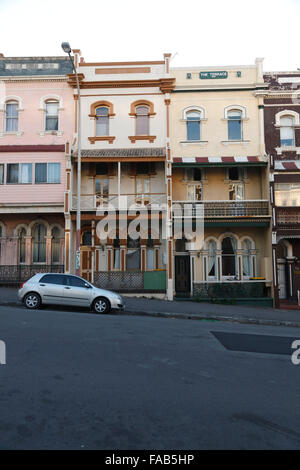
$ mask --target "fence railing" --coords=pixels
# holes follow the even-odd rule
[[[102,208],[106,210],[122,210],[138,208],[137,209],[143,208],[147,209],[155,205],[160,205],[166,204],[166,193],[146,193],[144,194],[121,194],[120,196],[117,194],[102,195],[98,194],[82,194],[80,200],[81,210],[96,210]],[[72,196],[72,210],[77,210],[77,196],[76,194]]]
[[[180,217],[180,209],[182,212],[182,216],[189,217],[203,216],[206,218],[231,217],[267,216],[269,215],[269,205],[267,200],[251,200],[233,201],[211,200],[209,201],[201,201],[197,202],[193,201],[173,201],[173,208],[174,218]]]
[[[111,290],[115,290],[119,292],[164,292],[166,288],[166,273],[163,269],[156,271],[109,271],[111,272],[103,271],[94,272],[94,285],[98,287]]]
[[[64,273],[64,265],[48,265],[42,264],[44,265],[0,265],[0,282],[15,283],[22,282],[26,281],[31,278],[34,274],[39,273],[49,272],[56,273]]]

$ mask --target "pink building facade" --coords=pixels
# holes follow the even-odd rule
[[[66,150],[73,138],[74,120],[74,101],[72,91],[67,82],[66,74],[71,72],[68,60],[64,57],[10,58],[0,57],[0,248],[0,281],[19,281],[38,271],[64,271],[64,244],[65,232],[64,205],[66,158]]]

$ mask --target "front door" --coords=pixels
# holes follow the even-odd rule
[[[285,299],[287,298],[286,279],[286,265],[285,260],[279,261],[278,259],[277,263],[278,275],[279,298],[280,299]]]
[[[82,247],[81,250],[81,276],[85,279],[90,282],[92,281],[92,251],[90,248],[86,248]]]
[[[175,256],[175,290],[178,297],[182,296],[186,297],[190,295],[190,256]]]

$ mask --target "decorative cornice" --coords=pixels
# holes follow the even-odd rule
[[[148,79],[142,80],[118,80],[96,81],[84,81],[84,74],[78,74],[79,84],[81,89],[87,89],[110,88],[139,88],[150,87],[154,88],[158,87],[163,93],[169,93],[174,89],[175,85],[175,78]],[[76,88],[76,80],[74,74],[68,74],[68,83],[74,88]]]

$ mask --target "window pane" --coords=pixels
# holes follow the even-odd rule
[[[33,244],[33,262],[45,262],[46,260],[46,242],[45,238],[46,234],[46,229],[44,225],[38,224],[40,225],[37,225],[34,231]]]
[[[17,118],[18,116],[18,103],[7,103],[6,106],[6,116],[10,118]]]
[[[20,164],[20,171],[19,182],[22,183],[31,183],[32,181],[32,164],[23,163],[25,164]]]
[[[35,183],[46,183],[47,181],[47,163],[36,163],[35,166]]]
[[[81,279],[74,276],[68,276],[68,282],[70,286],[85,288],[85,286],[86,282]]]
[[[187,124],[187,140],[200,140],[200,121],[189,121],[188,119]]]
[[[59,234],[60,236],[59,229],[56,227],[52,229],[52,261],[53,263],[57,263],[59,262],[60,254],[60,241]]]
[[[242,140],[241,127],[241,121],[239,120],[228,120],[228,140]]]
[[[280,142],[281,146],[293,146],[295,145],[295,141],[294,128],[292,127],[281,127],[280,130]]]
[[[109,112],[108,108],[106,107],[100,107],[96,109],[96,115],[99,116],[108,116]]]
[[[18,183],[18,182],[19,164],[8,164],[7,167],[7,183]]]
[[[96,136],[105,136],[109,135],[109,118],[107,117],[97,117],[96,120]]]
[[[139,270],[140,268],[140,249],[129,249],[127,250],[126,259],[126,266],[127,270]]]
[[[49,163],[48,166],[48,183],[60,183],[60,163]]]
[[[67,276],[63,275],[51,274],[49,274],[42,277],[39,282],[42,283],[52,284],[61,285],[65,285],[67,284],[66,280]]]
[[[114,249],[114,269],[120,269],[120,249],[116,248],[118,249]]]
[[[148,115],[149,110],[148,107],[144,106],[140,106],[136,108],[136,114],[139,115]]]
[[[290,206],[294,205],[292,201],[296,201],[296,205],[300,207],[300,183],[275,183],[275,204],[278,206]]]
[[[56,102],[50,102],[46,103],[46,115],[49,116],[57,116],[58,114],[58,103]]]
[[[5,126],[6,128],[6,132],[16,132],[18,129],[18,103],[7,103],[6,106],[6,122]]]
[[[136,135],[149,135],[149,119],[148,115],[137,115],[136,120]]]
[[[3,184],[4,182],[4,164],[0,164],[0,184]]]
[[[19,263],[25,263],[25,258],[26,242],[26,238],[25,240],[26,235],[26,231],[24,228],[20,230],[19,237]]]
[[[148,247],[147,254],[147,269],[149,270],[153,270],[154,268],[154,249],[149,249]]]
[[[58,117],[48,117],[47,115],[46,120],[46,131],[57,131],[58,129]]]

